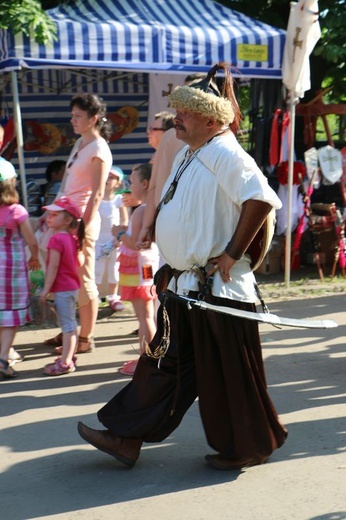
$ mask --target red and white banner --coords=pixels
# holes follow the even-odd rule
[[[284,51],[282,71],[283,77],[283,82],[294,98],[298,97],[300,98],[304,97],[304,92],[311,89],[310,76],[310,70],[309,57],[321,35],[320,27],[318,19],[319,15],[318,0],[301,0],[297,3],[291,2],[291,7],[287,30],[286,41]]]

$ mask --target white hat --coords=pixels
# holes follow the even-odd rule
[[[0,182],[2,182],[17,177],[17,174],[12,164],[6,160],[2,157],[0,157]]]
[[[114,177],[118,178],[118,179],[121,183],[124,177],[124,173],[122,169],[120,167],[113,165],[109,173],[112,177]]]

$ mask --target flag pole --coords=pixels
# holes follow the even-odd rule
[[[290,121],[289,144],[288,171],[288,179],[287,208],[287,221],[286,230],[285,253],[285,287],[288,288],[290,283],[291,257],[292,211],[292,202],[293,180],[294,158],[294,149],[295,127],[295,120],[297,99],[294,94],[293,90],[290,90]]]
[[[19,101],[18,86],[17,73],[13,70],[11,73],[12,86],[13,100],[13,105],[15,128],[16,137],[17,141],[17,150],[21,182],[21,188],[23,203],[27,210],[28,208],[28,204],[26,184],[26,176],[25,169],[24,152],[23,137],[22,122],[21,111]]]
[[[290,95],[290,120],[288,169],[287,216],[286,234],[285,251],[285,284],[288,289],[290,281],[291,259],[292,211],[293,174],[294,172],[294,142],[295,128],[296,106],[300,98],[304,97],[304,93],[311,88],[309,58],[312,51],[321,36],[321,31],[318,21],[319,15],[318,0],[300,0],[297,2],[291,2],[286,39],[283,56],[282,71],[283,82]]]

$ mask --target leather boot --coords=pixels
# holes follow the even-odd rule
[[[260,457],[252,459],[242,459],[235,457],[231,458],[229,457],[225,457],[220,454],[213,455],[206,455],[205,459],[209,464],[213,468],[219,470],[239,470],[243,468],[249,467],[265,463],[268,459],[268,457]]]
[[[88,427],[81,422],[78,422],[78,432],[83,439],[98,449],[112,456],[122,463],[129,467],[133,467],[135,464],[139,456],[142,443],[142,439],[129,439],[120,437],[108,430],[95,430]]]

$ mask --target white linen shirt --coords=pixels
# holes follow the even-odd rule
[[[173,279],[168,288],[180,294],[198,290],[197,277],[191,269],[195,266],[206,266],[209,258],[219,256],[224,250],[234,233],[240,216],[242,204],[249,199],[265,201],[278,210],[281,206],[281,201],[269,186],[266,178],[253,160],[241,147],[232,132],[214,138],[207,144],[201,147],[189,165],[183,172],[178,182],[174,196],[167,204],[163,204],[159,212],[156,223],[156,242],[162,255],[170,266],[183,272],[177,280]],[[213,295],[250,303],[257,300],[254,287],[255,278],[251,270],[249,255],[244,255],[230,270],[231,281],[224,283],[218,271],[214,275],[212,291]],[[164,186],[162,196],[166,193],[177,171],[186,158],[189,148],[185,147],[177,155],[173,164],[171,173]]]

